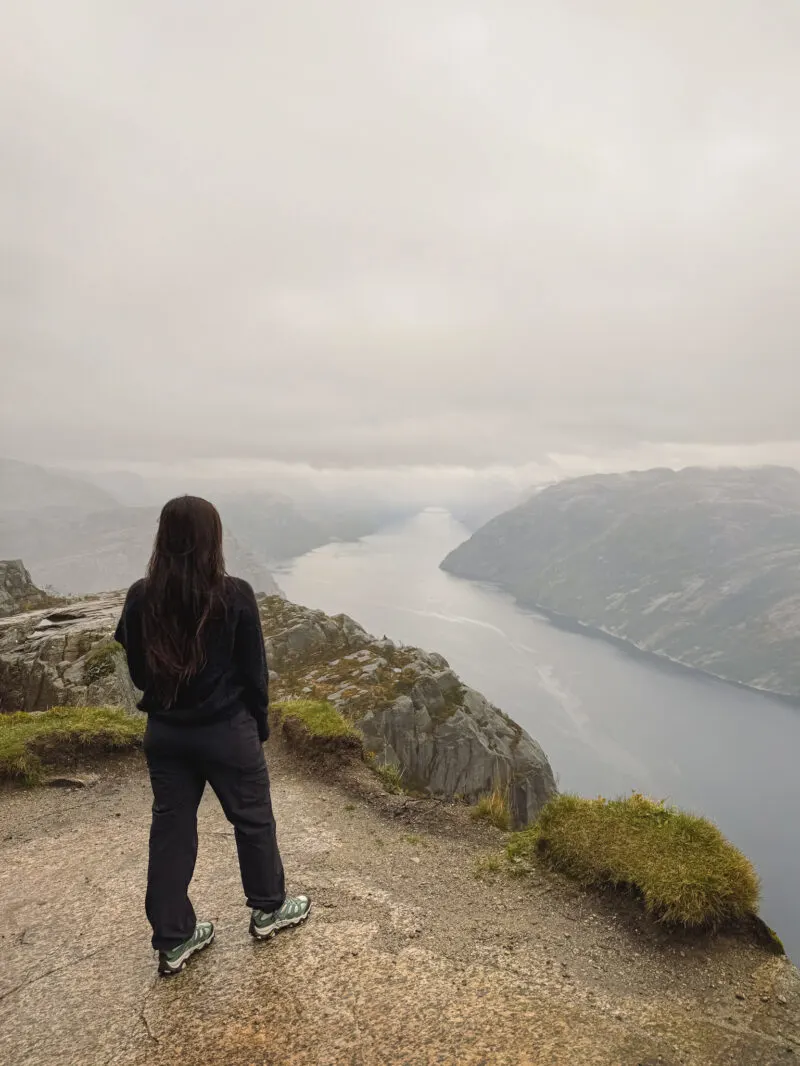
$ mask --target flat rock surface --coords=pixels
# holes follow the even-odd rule
[[[217,921],[217,942],[175,979],[157,978],[143,903],[150,797],[146,774],[138,757],[108,764],[91,790],[0,791],[0,1061],[6,1066],[370,1066],[629,1066],[769,1066],[796,1061],[800,1050],[798,974],[788,961],[734,937],[669,939],[631,907],[616,907],[545,873],[520,879],[499,875],[476,876],[476,860],[501,847],[501,835],[472,826],[463,811],[440,811],[395,797],[378,805],[295,766],[280,750],[271,753],[274,799],[290,889],[309,892],[315,905],[309,924],[265,944],[249,940],[233,837],[212,794],[201,807],[199,860],[192,895],[199,914]]]

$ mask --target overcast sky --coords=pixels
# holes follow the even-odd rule
[[[0,37],[1,454],[37,459],[169,462],[277,460],[345,468],[405,464],[525,467],[557,454],[589,457],[679,454],[793,456],[800,433],[800,61],[800,5],[794,0],[290,0],[5,0]]]

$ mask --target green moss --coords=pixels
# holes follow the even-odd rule
[[[78,755],[135,748],[141,744],[145,723],[144,716],[132,716],[117,708],[99,707],[61,707],[38,713],[18,712],[0,716],[0,778],[22,780],[31,784],[36,783],[46,769]]]
[[[397,674],[388,662],[379,664],[377,669],[366,675],[362,671],[376,659],[365,660],[352,658],[347,655],[336,658],[339,653],[334,646],[326,650],[326,660],[309,662],[300,660],[280,664],[276,692],[281,700],[327,701],[335,693],[342,694],[341,713],[349,722],[356,722],[368,713],[391,705],[398,696],[409,691],[417,676],[415,671],[406,668],[414,656],[406,650],[398,651],[395,662],[406,662],[402,674]]]
[[[714,926],[755,913],[760,888],[752,864],[707,820],[670,807],[635,793],[629,798],[610,801],[601,798],[590,800],[571,795],[561,795],[547,803],[534,827],[514,835],[506,851],[511,861],[529,860],[535,856],[585,885],[631,888],[641,896],[648,911],[664,922],[691,927]]]
[[[485,821],[499,829],[506,831],[511,827],[511,815],[506,791],[494,789],[492,793],[480,797],[477,804],[472,808],[471,817],[476,821]]]
[[[324,701],[306,699],[285,701],[274,705],[271,709],[272,719],[281,729],[288,743],[299,751],[313,755],[332,755],[347,756],[364,754],[361,734],[345,719],[333,705]]]
[[[112,640],[103,643],[89,652],[84,662],[83,679],[86,686],[114,673],[117,656],[123,653],[122,645]]]
[[[299,722],[310,735],[323,738],[331,738],[349,735],[358,737],[358,734],[333,705],[324,701],[310,700],[293,700],[275,704],[273,710],[277,721],[283,723],[290,719]]]

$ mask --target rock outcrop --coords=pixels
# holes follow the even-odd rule
[[[21,560],[0,561],[0,618],[44,607],[53,601],[50,596],[35,586],[28,571]]]
[[[518,725],[474,690],[463,684],[442,656],[375,638],[346,615],[332,617],[271,597],[261,600],[262,618],[273,677],[273,695],[279,699],[304,698],[329,700],[364,735],[365,747],[379,765],[394,766],[409,785],[446,798],[461,796],[471,802],[496,788],[507,791],[514,825],[528,824],[556,790],[552,771],[542,748]]]
[[[134,712],[137,696],[129,677],[122,650],[112,639],[124,597],[122,593],[91,599],[74,601],[60,606],[0,619],[0,711],[41,711],[53,706],[68,705],[121,705]]]
[[[373,637],[346,615],[331,617],[272,596],[259,599],[275,700],[306,698],[329,700],[364,735],[364,746],[377,766],[394,766],[407,785],[446,798],[461,797],[472,802],[496,788],[507,791],[514,824],[528,823],[556,790],[552,772],[544,752],[525,731],[475,691],[462,684],[441,656]],[[0,711],[38,711],[54,705],[117,704],[134,711],[137,695],[129,679],[121,649],[112,642],[113,630],[122,606],[123,594],[109,594],[0,620]]]

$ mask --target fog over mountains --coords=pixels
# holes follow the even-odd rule
[[[159,505],[128,506],[109,491],[81,477],[12,460],[0,459],[0,558],[23,558],[35,581],[65,594],[81,594],[125,587],[143,574],[152,546],[160,509]],[[260,592],[275,592],[277,588],[268,564],[328,542],[332,534],[316,522],[301,515],[289,500],[267,494],[226,498],[222,507],[228,569],[247,579]],[[105,480],[111,488],[123,483],[128,498],[149,499],[147,486],[132,475],[117,474]]]

